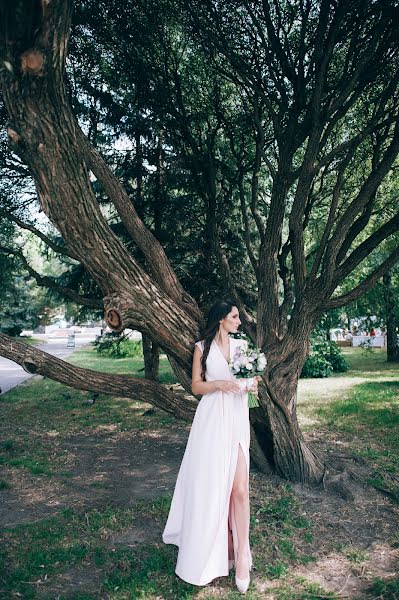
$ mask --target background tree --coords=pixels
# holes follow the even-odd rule
[[[127,2],[120,14],[109,5],[97,5],[97,14],[104,14],[109,34],[101,61],[127,54],[131,66],[141,64],[135,47],[154,49],[152,70],[136,80],[143,84],[133,97],[140,126],[148,110],[154,114],[154,131],[162,132],[165,149],[171,144],[193,186],[205,224],[206,260],[239,307],[245,331],[269,358],[260,390],[260,408],[251,411],[254,443],[273,468],[284,477],[304,481],[320,481],[325,465],[305,443],[296,418],[297,380],[307,353],[309,333],[323,311],[353,302],[375,284],[399,259],[399,248],[395,248],[353,288],[340,295],[339,288],[347,278],[387,238],[393,239],[399,227],[399,213],[393,211],[376,220],[372,214],[378,202],[378,191],[395,162],[399,148],[398,95],[398,42],[395,30],[398,8],[369,2],[254,2],[157,2],[156,7]],[[142,136],[135,125],[135,207],[130,189],[116,176],[117,165],[107,162],[78,124],[67,90],[65,79],[66,44],[72,15],[70,2],[33,6],[22,0],[2,11],[2,88],[9,119],[8,135],[14,151],[30,168],[42,208],[59,231],[68,253],[80,262],[102,292],[107,322],[117,331],[129,326],[138,329],[163,348],[184,387],[188,390],[193,340],[202,324],[202,309],[178,277],[165,248],[138,213],[142,191]],[[98,389],[99,377],[13,345],[2,335],[0,352],[54,378],[88,389]],[[125,390],[181,416],[192,415],[195,404],[156,385],[118,376],[104,376],[110,393]],[[126,232],[145,259],[142,263],[108,224],[98,202],[98,188],[113,206]],[[130,36],[124,24],[137,22],[161,22],[158,45],[145,46],[142,38]],[[246,267],[235,269],[236,239],[246,251]],[[222,216],[239,208],[241,225],[235,227]],[[192,86],[202,92],[196,100],[187,93]],[[153,105],[145,106],[149,96],[155,99]]]

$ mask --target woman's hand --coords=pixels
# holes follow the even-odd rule
[[[258,381],[262,378],[259,376],[255,376],[252,385],[248,388],[248,392],[249,391],[256,394],[257,396],[258,392]]]
[[[217,385],[217,389],[223,392],[230,393],[240,393],[240,388],[239,384],[234,381],[224,380],[219,380],[215,382]]]

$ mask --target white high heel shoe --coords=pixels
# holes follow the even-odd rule
[[[250,582],[250,577],[249,577],[246,579],[241,579],[236,576],[235,578],[235,582],[238,589],[241,593],[246,593],[248,589]]]
[[[235,563],[234,559],[229,559],[228,562],[228,567],[230,571],[233,567],[234,569]]]
[[[235,577],[235,582],[237,587],[240,592],[245,594],[247,592],[250,582],[250,575],[245,579],[241,579],[237,577],[237,574]],[[250,566],[249,571],[251,571],[251,567]]]

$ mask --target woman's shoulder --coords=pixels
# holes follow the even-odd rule
[[[196,342],[195,341],[195,346],[197,346],[201,351],[202,353],[203,351],[204,340],[200,340]]]

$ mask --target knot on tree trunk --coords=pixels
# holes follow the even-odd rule
[[[128,309],[133,306],[134,302],[133,300],[125,295],[120,295],[116,293],[113,293],[103,298],[104,308],[104,318],[110,328],[114,331],[119,333],[129,326],[129,316],[127,313]]]
[[[21,54],[21,70],[23,73],[37,75],[42,75],[44,70],[43,68],[44,66],[45,58],[43,53],[36,49],[30,49]]]
[[[38,369],[38,365],[35,363],[27,360],[22,362],[22,366],[24,370],[30,374],[34,374],[36,373]]]
[[[105,314],[105,319],[110,328],[114,331],[119,331],[123,329],[122,324],[122,319],[121,315],[118,310],[114,307],[109,309],[108,309]]]

